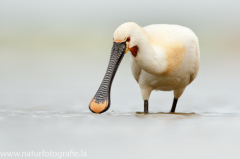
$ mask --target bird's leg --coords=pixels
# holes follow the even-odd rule
[[[144,100],[144,113],[148,113],[148,100]]]
[[[176,107],[178,99],[174,98],[171,110],[170,112],[173,113],[175,112]]]

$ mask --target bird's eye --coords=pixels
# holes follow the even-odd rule
[[[130,41],[130,37],[128,37],[126,41]]]

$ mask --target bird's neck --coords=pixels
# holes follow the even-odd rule
[[[160,75],[163,73],[164,73],[166,66],[164,49],[163,51],[161,48],[157,48],[152,45],[151,42],[152,39],[144,29],[143,28],[139,34],[138,48],[138,52],[136,57],[134,58],[137,64],[146,72],[156,75]]]

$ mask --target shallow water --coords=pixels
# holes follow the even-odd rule
[[[201,68],[197,79],[188,87],[179,101],[175,114],[168,113],[171,108],[173,92],[152,92],[149,103],[149,114],[143,114],[143,102],[141,98],[140,89],[131,74],[129,54],[125,55],[113,83],[111,95],[111,108],[104,114],[94,114],[89,111],[88,104],[96,92],[103,77],[108,63],[110,49],[96,50],[92,51],[61,49],[25,48],[11,49],[2,47],[0,62],[0,109],[0,151],[68,151],[72,150],[80,152],[82,150],[87,152],[87,158],[151,158],[208,159],[216,158],[221,159],[239,159],[240,133],[240,107],[239,100],[240,80],[238,59],[240,55],[234,52],[226,55],[223,51],[217,52],[203,51],[201,58]]]
[[[229,158],[234,159],[239,157],[240,127],[240,113],[180,113],[174,114],[158,112],[145,115],[145,114],[134,112],[108,112],[104,114],[93,114],[88,111],[84,112],[72,111],[73,112],[55,111],[50,111],[24,110],[20,111],[2,110],[0,113],[0,125],[2,130],[0,133],[1,145],[1,151],[68,151],[72,150],[77,151],[84,150],[89,158],[159,158],[159,156],[163,158]]]

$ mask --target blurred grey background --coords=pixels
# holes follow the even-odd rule
[[[240,88],[239,81],[239,47],[240,34],[239,29],[240,19],[239,1],[196,1],[184,0],[180,2],[174,1],[129,1],[125,0],[119,1],[101,1],[93,0],[83,1],[71,0],[67,1],[61,0],[43,0],[39,1],[21,0],[2,0],[0,4],[0,96],[0,106],[5,108],[30,109],[61,109],[88,110],[88,104],[98,88],[104,75],[108,63],[112,42],[112,35],[115,29],[122,23],[132,21],[144,26],[151,24],[177,24],[191,28],[199,38],[201,54],[201,69],[198,77],[186,91],[179,103],[178,111],[210,111],[214,108],[225,111],[231,108],[240,111],[239,102],[233,103],[238,97],[238,92],[233,91]],[[124,58],[113,84],[112,95],[112,107],[120,111],[142,110],[142,101],[140,91],[131,74],[128,54]],[[170,107],[172,100],[172,93],[166,92],[153,92],[150,101],[151,105],[150,109],[162,111],[167,111]]]
[[[240,106],[239,102],[240,78],[239,70],[240,48],[240,34],[239,29],[240,1],[220,0],[203,0],[199,1],[183,0],[179,1],[127,0],[116,1],[104,0],[41,0],[37,1],[29,0],[0,0],[0,7],[0,133],[0,151],[68,151],[72,150],[80,152],[82,150],[88,152],[88,158],[156,158],[179,158],[210,159],[215,158],[222,159],[239,159],[240,128],[239,121]],[[138,111],[143,111],[143,103],[139,87],[132,76],[130,66],[130,53],[126,54],[119,68],[114,80],[111,93],[111,107],[108,112],[101,115],[90,113],[88,105],[98,88],[106,71],[111,51],[113,33],[118,26],[125,22],[135,22],[142,26],[153,24],[176,24],[186,26],[193,30],[199,39],[201,56],[201,67],[197,78],[185,91],[179,100],[176,112],[183,112],[183,114],[167,114],[155,112],[169,112],[172,102],[173,92],[152,92],[149,103],[149,110],[155,114],[144,115],[134,113]]]
[[[239,43],[240,35],[239,28],[240,20],[239,1],[194,1],[184,0],[180,3],[175,1],[104,1],[49,0],[36,1],[24,0],[8,0],[0,2],[0,77],[1,95],[0,106],[8,108],[31,108],[74,109],[87,109],[87,105],[96,91],[104,75],[108,61],[112,43],[112,34],[119,25],[125,22],[133,21],[142,26],[153,24],[178,24],[191,28],[199,38],[201,53],[201,70],[197,79],[190,88],[194,87],[196,95],[194,100],[201,98],[207,98],[208,102],[218,102],[223,109],[224,103],[232,102],[231,99],[237,98],[237,91],[235,95],[232,89],[239,88],[238,79],[239,66],[238,62],[239,56]],[[122,105],[121,110],[136,106],[142,105],[140,92],[136,83],[131,76],[129,61],[129,55],[127,55],[120,67],[113,85],[112,96],[113,104]],[[171,95],[153,93],[151,99],[161,105],[163,110],[166,101],[170,105]],[[183,99],[188,102],[187,95],[183,95]],[[204,110],[205,105],[201,104],[200,110]],[[193,94],[186,90],[185,94]],[[204,87],[196,88],[199,84]],[[157,105],[153,108],[158,109]]]
[[[240,22],[239,18],[240,12],[239,8],[240,2],[236,1],[196,1],[184,0],[180,2],[174,1],[133,1],[124,0],[120,1],[106,1],[90,0],[86,1],[68,0],[43,0],[39,1],[23,0],[2,0],[0,6],[0,107],[8,109],[52,109],[88,111],[88,104],[98,88],[106,70],[111,50],[113,32],[121,23],[132,21],[144,26],[151,24],[177,24],[191,28],[199,38],[201,54],[201,68],[197,79],[186,90],[180,100],[177,111],[221,111],[225,112],[240,111],[238,96],[240,87],[239,64],[240,37],[239,26]],[[143,104],[138,86],[131,74],[129,58],[130,54],[126,54],[113,83],[112,96],[112,109],[120,111],[129,111],[142,110]],[[150,99],[150,110],[159,111],[169,111],[172,100],[172,92],[153,92]]]
[[[119,1],[101,1],[93,0],[83,1],[71,0],[67,1],[61,0],[43,0],[39,1],[21,0],[2,0],[0,6],[0,108],[13,109],[46,109],[83,110],[88,111],[88,104],[98,88],[104,75],[108,63],[112,42],[112,35],[115,29],[122,23],[132,21],[144,26],[151,24],[177,24],[191,28],[199,38],[201,54],[201,67],[198,77],[186,90],[179,103],[178,111],[240,111],[238,99],[239,79],[239,70],[240,66],[238,62],[240,48],[239,44],[240,36],[239,28],[240,22],[239,17],[240,13],[238,1],[196,1],[184,0],[180,2],[174,1],[129,1],[125,0]],[[129,54],[127,54],[122,63],[113,84],[112,95],[112,108],[122,111],[142,110],[142,101],[140,91],[137,84],[132,77],[130,69]],[[153,92],[150,101],[151,105],[150,110],[169,111],[172,100],[172,92]]]

